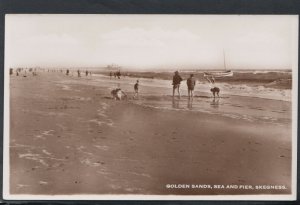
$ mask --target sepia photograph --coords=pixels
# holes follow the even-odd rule
[[[83,199],[108,200],[112,199],[185,200],[296,200],[298,76],[298,15],[223,15],[69,14],[5,14],[4,116],[3,198],[19,200],[57,199],[61,200]]]

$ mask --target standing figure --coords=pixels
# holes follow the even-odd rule
[[[137,80],[134,86],[135,94],[134,95],[134,99],[137,95],[138,98],[138,92],[139,84],[139,80]]]
[[[187,80],[188,93],[188,97],[191,98],[193,98],[193,93],[196,82],[195,78],[193,76],[195,75],[191,74],[190,75],[190,76]]]
[[[66,70],[66,75],[69,75],[69,69]]]
[[[87,77],[89,73],[86,69],[86,75]]]
[[[176,71],[174,76],[173,77],[173,84],[172,82],[173,88],[173,98],[175,94],[175,90],[177,89],[179,99],[180,97],[180,91],[179,87],[180,89],[180,84],[182,80],[181,76],[180,76],[178,71]]]
[[[81,77],[80,72],[80,70],[77,70],[78,76],[79,77]]]
[[[120,70],[117,72],[117,76],[119,80],[121,75]]]

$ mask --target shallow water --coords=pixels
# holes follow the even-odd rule
[[[170,81],[157,79],[140,79],[139,95],[139,99],[133,99],[133,86],[136,82],[136,78],[124,77],[120,79],[110,78],[107,76],[99,75],[95,75],[88,78],[71,78],[63,83],[81,82],[83,84],[87,84],[106,88],[108,97],[112,89],[119,87],[128,94],[130,101],[136,104],[150,107],[158,109],[181,110],[186,111],[203,112],[213,114],[217,114],[232,118],[244,120],[251,122],[257,121],[270,123],[283,124],[291,123],[291,103],[288,97],[281,97],[287,93],[291,93],[291,90],[284,90],[256,87],[252,87],[245,85],[233,85],[223,84],[221,91],[220,98],[213,98],[211,93],[209,92],[209,85],[203,82],[199,82],[195,89],[193,100],[188,100],[185,82],[182,83],[181,88],[181,99],[176,98],[172,99],[172,86]],[[248,97],[246,92],[242,93],[233,91],[237,89],[243,90],[247,89],[251,93]]]

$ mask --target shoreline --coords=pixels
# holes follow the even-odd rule
[[[284,98],[281,96],[269,96],[265,94],[259,94],[259,96],[247,93],[243,94],[243,90],[236,90],[234,91],[239,92],[239,94],[234,94],[227,91],[224,92],[222,89],[221,94],[221,95],[230,96],[252,97],[253,97],[265,99],[275,100],[291,102],[292,101],[291,94],[292,90],[290,89],[281,89],[264,87],[263,89],[268,90],[270,91],[268,92],[280,92],[291,93],[286,97],[288,98]],[[195,92],[199,92],[203,94],[208,94],[210,97],[211,95],[210,91],[205,91],[202,89],[198,91],[197,90],[199,86],[202,86],[209,87],[209,85],[210,84],[201,82],[201,83],[197,82],[197,84]],[[166,85],[156,85],[156,87],[162,87],[160,88],[170,89],[172,88],[171,81],[171,80],[160,79],[155,78],[150,80],[154,80],[159,82],[163,82],[165,83],[167,82],[171,85],[167,88]],[[241,86],[242,86],[246,85],[244,84],[236,83],[238,84],[226,82],[222,82],[217,84],[221,87],[228,86],[236,86],[235,90],[236,89],[237,89]],[[139,77],[139,78],[128,76],[123,77],[123,78],[128,79],[132,79],[132,83],[133,82],[137,79],[141,79],[148,80],[150,79],[148,78]],[[102,74],[93,74],[100,77],[103,77],[109,80],[110,77]],[[187,93],[187,89],[184,81],[181,85],[185,88],[184,89],[180,89],[186,91]],[[263,87],[260,85],[256,85],[258,86],[247,86],[250,88],[256,88]],[[117,83],[120,80],[112,78],[110,81],[113,81]],[[252,92],[256,92],[258,91],[254,91]],[[145,95],[147,95],[146,92]]]

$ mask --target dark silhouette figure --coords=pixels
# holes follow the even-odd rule
[[[181,76],[180,76],[178,71],[176,71],[173,77],[173,84],[172,82],[173,88],[173,98],[175,94],[175,90],[177,89],[179,99],[180,97],[180,88],[179,90],[180,84],[182,80]]]

